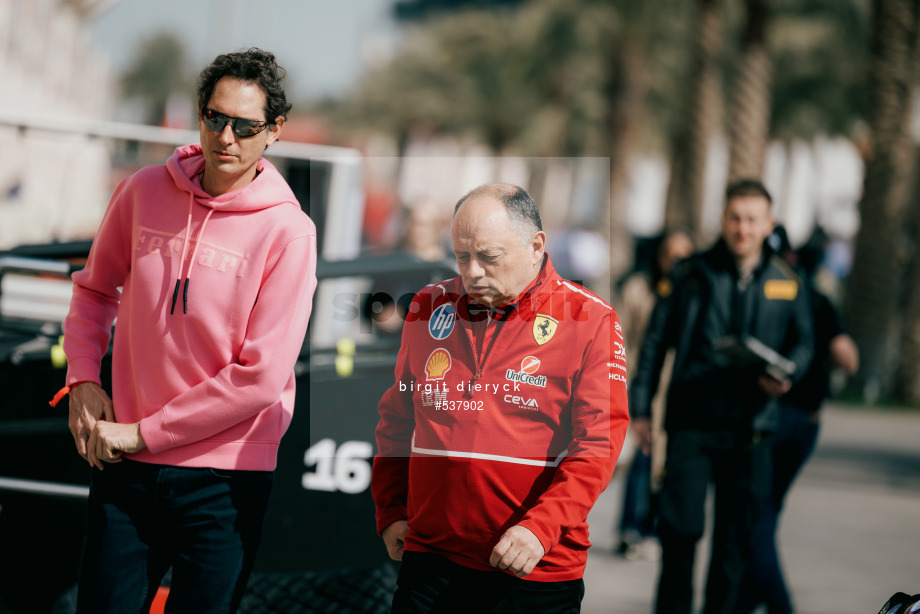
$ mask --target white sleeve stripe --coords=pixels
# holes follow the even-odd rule
[[[564,285],[574,292],[581,294],[602,305],[608,309],[612,310],[611,306],[601,299],[588,293],[581,289],[574,286],[568,282],[564,280],[560,280],[556,282],[561,285]]]

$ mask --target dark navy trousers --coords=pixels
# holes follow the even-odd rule
[[[773,458],[771,492],[762,508],[752,540],[752,546],[736,612],[747,614],[752,611],[761,603],[766,604],[769,614],[785,614],[793,611],[791,600],[783,575],[776,544],[776,533],[785,498],[794,480],[815,448],[819,430],[819,425],[815,416],[804,410],[783,406],[779,425],[773,443]]]
[[[691,614],[693,598],[693,569],[697,544],[705,529],[705,502],[710,482],[715,486],[714,511],[711,552],[703,614],[730,614],[734,612],[758,514],[769,491],[772,440],[769,434],[752,435],[723,431],[677,430],[668,434],[668,448],[664,481],[659,494],[659,536],[662,546],[662,562],[655,609],[655,614]]]
[[[403,555],[397,582],[398,587],[393,599],[392,612],[398,614],[578,614],[584,594],[584,583],[582,579],[553,582],[543,582],[520,579],[501,571],[482,571],[461,566],[438,554],[406,551]]]
[[[86,534],[81,562],[77,614],[129,614],[147,612],[165,572],[172,567],[172,578],[166,613],[232,613],[239,606],[255,557],[272,483],[272,472],[236,471],[156,465],[126,460],[92,472]]]

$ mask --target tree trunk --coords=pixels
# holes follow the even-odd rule
[[[718,60],[722,34],[722,16],[717,0],[698,0],[698,9],[687,103],[687,112],[684,124],[675,136],[672,146],[672,166],[666,204],[666,224],[668,228],[685,228],[699,244],[701,238],[702,205],[707,155],[710,140],[721,121],[722,99]]]
[[[637,146],[639,129],[643,124],[645,104],[649,86],[649,76],[641,41],[627,34],[622,45],[617,48],[614,55],[616,82],[609,93],[610,121],[609,147],[610,163],[610,233],[611,255],[610,270],[611,280],[616,279],[625,272],[632,263],[633,243],[626,224],[628,177],[628,164]]]
[[[920,257],[920,183],[914,179],[909,209],[906,215],[905,226],[909,232],[912,256],[906,277],[906,294],[903,329],[901,337],[901,348],[894,387],[894,397],[900,402],[915,407],[920,406],[920,378],[917,373],[920,368]],[[915,148],[914,153],[913,176],[916,177],[920,169]]]
[[[868,403],[890,396],[897,353],[894,332],[905,260],[900,252],[905,204],[909,192],[914,153],[908,128],[914,101],[916,67],[918,16],[916,0],[873,0],[873,38],[868,90],[872,150],[867,164],[860,210],[861,224],[856,240],[853,267],[848,287],[845,309],[850,330],[861,352],[861,368],[853,382]]]
[[[730,182],[741,178],[761,179],[769,136],[772,66],[765,45],[765,35],[770,9],[768,0],[747,0],[747,21],[732,91],[728,126],[730,151],[728,177]]]

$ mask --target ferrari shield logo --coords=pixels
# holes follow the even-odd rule
[[[534,321],[533,328],[533,335],[535,340],[538,345],[542,345],[548,342],[553,338],[558,326],[558,321],[550,316],[542,315],[537,315]]]

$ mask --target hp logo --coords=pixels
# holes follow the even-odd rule
[[[437,340],[442,340],[448,337],[453,329],[456,318],[455,311],[451,303],[447,303],[435,309],[429,321],[429,331],[432,337]]]

